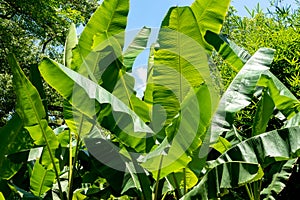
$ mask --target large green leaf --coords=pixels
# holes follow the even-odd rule
[[[40,66],[41,73],[46,81],[54,88],[66,99],[71,103],[73,107],[93,120],[95,116],[100,110],[100,104],[109,104],[110,106],[105,108],[105,110],[101,110],[100,120],[99,120],[104,127],[109,127],[110,131],[120,137],[121,141],[133,148],[146,149],[145,143],[148,139],[147,134],[151,134],[154,132],[147,126],[143,120],[120,100],[116,97],[94,82],[75,72],[70,69],[60,65],[49,59],[44,59]],[[59,76],[60,82],[56,81]],[[127,132],[125,134],[121,131]]]
[[[154,62],[153,69],[149,69],[148,81],[154,81],[148,83],[146,92],[147,96],[146,101],[152,102],[148,91],[153,91],[153,104],[161,106],[159,110],[156,110],[154,105],[152,114],[153,124],[160,125],[154,122],[161,116],[166,116],[166,121],[163,125],[163,129],[159,130],[157,136],[161,142],[160,146],[148,155],[142,165],[152,173],[156,179],[160,179],[171,173],[175,170],[183,170],[191,160],[191,156],[194,150],[198,148],[201,144],[210,122],[214,109],[213,109],[218,99],[211,80],[210,73],[207,61],[207,56],[201,45],[201,40],[199,28],[194,26],[196,20],[190,8],[188,7],[173,7],[169,11],[162,24],[159,34],[157,47],[153,49]],[[154,163],[161,163],[160,168]]]
[[[132,67],[136,58],[147,46],[148,39],[151,32],[151,28],[143,27],[139,32],[134,39],[130,44],[123,54],[124,56],[124,64],[126,68],[126,71],[131,71],[132,69]]]
[[[268,73],[268,69],[273,59],[274,54],[274,50],[270,49],[262,48],[257,51],[248,61],[239,72],[223,95],[212,123],[212,129],[211,142],[216,141],[221,133],[231,130],[233,121],[233,115],[238,111],[247,106],[251,103],[251,99],[253,95],[256,90],[256,85],[262,73]]]
[[[240,143],[230,149],[223,154],[217,159],[211,162],[211,166],[215,166],[221,163],[229,161],[240,161],[252,163],[259,163],[264,168],[273,163],[277,161],[287,160],[299,157],[300,155],[300,134],[299,136],[300,126],[294,127],[277,130],[272,131],[255,136]]]
[[[212,115],[211,102],[210,95],[210,89],[205,85],[203,85],[198,88],[188,93],[182,104],[180,114],[172,120],[172,124],[166,128],[166,133],[167,137],[161,142],[157,148],[149,153],[145,158],[145,160],[142,164],[147,170],[151,171],[155,178],[158,177],[160,179],[177,170],[181,170],[186,167],[191,160],[191,157],[194,151],[201,145],[209,124]],[[160,166],[156,165],[161,162]]]
[[[9,63],[12,69],[13,77],[13,81],[17,97],[16,111],[22,120],[25,127],[28,131],[35,144],[45,146],[42,156],[41,161],[42,165],[49,169],[54,169],[57,179],[59,178],[59,166],[58,168],[59,160],[55,156],[55,152],[59,145],[57,138],[54,133],[52,129],[48,125],[46,115],[42,102],[37,90],[26,77],[24,73],[21,69],[13,55],[9,55],[8,58]],[[61,188],[59,180],[58,181],[59,187]]]
[[[187,199],[185,200],[194,199],[204,200],[213,199],[217,199],[226,189],[231,188],[238,187],[258,180],[263,177],[263,172],[260,165],[255,163],[250,163],[229,161],[216,166],[208,171],[205,175],[201,180],[197,186],[196,186],[189,192],[180,199]]]
[[[210,74],[207,61],[207,57],[203,48],[199,44],[200,33],[198,27],[194,25],[196,20],[190,8],[188,7],[172,7],[169,11],[162,24],[158,37],[159,47],[154,50],[154,62],[152,79],[153,83],[147,83],[150,84],[154,84],[153,93],[153,103],[163,106],[167,115],[167,121],[164,125],[169,125],[171,121],[178,113],[180,109],[180,105],[185,97],[192,88],[198,87],[205,82],[209,84]]]
[[[95,47],[111,37],[121,37],[117,39],[122,48],[124,44],[124,31],[126,27],[127,21],[127,17],[129,9],[129,0],[105,0],[98,8],[93,15],[84,29],[81,35],[79,40],[79,44],[80,52],[84,59],[91,51]]]
[[[45,145],[49,152],[51,160],[45,162],[46,165],[54,164],[56,160],[54,154],[55,149],[57,149],[59,144],[55,135],[52,130],[47,123],[46,114],[42,102],[38,93],[34,86],[30,82],[26,77],[16,61],[15,57],[11,55],[9,57],[9,62],[12,69],[13,75],[13,80],[17,97],[16,111],[22,120],[24,124],[24,126],[29,132],[36,145]]]
[[[201,34],[201,38],[205,39],[204,38],[204,37],[207,31],[210,31],[216,34],[219,34],[228,9],[230,4],[230,0],[225,0],[220,3],[220,1],[216,0],[196,0],[191,6],[191,8],[196,18]],[[211,46],[206,43],[202,43],[203,47],[210,51],[212,50]]]
[[[49,190],[51,189],[55,178],[55,173],[54,171],[50,169],[45,169],[38,161],[36,162],[35,162],[30,180],[30,187],[33,194],[40,197],[41,196]]]
[[[126,27],[128,11],[129,11],[129,0],[106,0],[100,5],[93,15],[84,29],[79,39],[78,46],[74,49],[73,54],[73,63],[71,68],[77,71],[79,70],[80,73],[85,76],[89,76],[93,79],[96,73],[100,73],[101,70],[108,65],[107,61],[100,63],[100,70],[98,63],[105,58],[112,59],[111,56],[115,57],[119,57],[122,55],[122,51],[124,43],[124,32]],[[96,76],[96,80],[100,80],[101,78]]]

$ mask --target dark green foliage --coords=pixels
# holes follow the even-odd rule
[[[8,53],[14,53],[19,59],[19,61],[26,74],[29,75],[31,66],[36,65],[45,54],[57,60],[61,60],[62,49],[69,26],[72,21],[78,26],[86,23],[98,5],[97,0],[76,0],[72,1],[66,0],[30,0],[26,1],[20,0],[2,0],[0,3],[0,89],[0,127],[6,123],[8,118],[14,110],[15,103],[15,95],[12,89],[11,80],[11,74],[6,57]],[[61,98],[45,84],[47,99],[47,103],[56,106],[61,106]]]

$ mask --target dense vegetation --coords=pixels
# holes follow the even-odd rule
[[[29,70],[37,69],[37,66],[43,56],[47,55],[60,62],[62,58],[62,49],[69,27],[72,22],[78,26],[86,23],[92,14],[96,9],[98,5],[97,0],[75,0],[71,1],[67,0],[2,0],[0,4],[0,91],[1,100],[0,103],[0,126],[4,125],[12,112],[14,111],[15,103],[15,96],[13,90],[11,72],[6,58],[8,53],[14,53],[18,58],[25,73],[29,76]],[[53,110],[53,106],[59,106],[59,96],[46,86],[47,102],[50,106],[49,110]]]
[[[156,43],[151,45],[148,61],[146,88],[142,99],[136,96],[134,78],[131,74],[135,59],[146,48],[151,29],[143,27],[125,50],[124,41],[129,4],[129,0],[105,0],[88,21],[81,35],[77,37],[75,24],[71,24],[67,35],[62,60],[56,53],[38,60],[38,70],[28,69],[21,55],[12,50],[6,58],[13,76],[12,84],[17,98],[15,111],[8,115],[10,119],[0,130],[1,137],[0,146],[0,199],[40,199],[168,199],[272,199],[285,198],[284,190],[300,155],[300,106],[297,81],[299,77],[297,42],[298,28],[280,17],[280,9],[269,16],[257,10],[250,19],[237,17],[232,7],[225,19],[231,0],[197,0],[190,6],[170,8],[162,22]],[[63,124],[57,127],[50,126],[45,97],[43,78],[63,99]],[[284,65],[285,74],[277,72]],[[49,1],[47,5],[56,5],[54,1]],[[296,11],[288,16],[297,17]],[[290,39],[282,38],[286,33]],[[30,81],[25,75],[30,74]]]

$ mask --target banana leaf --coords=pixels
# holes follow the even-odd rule
[[[218,138],[221,133],[230,131],[232,129],[233,117],[236,112],[247,106],[251,103],[251,99],[256,90],[256,84],[260,77],[264,73],[268,73],[269,66],[273,59],[274,54],[274,50],[270,49],[262,48],[257,51],[248,61],[239,72],[223,95],[219,105],[212,122],[212,127],[211,142],[214,143]]]
[[[215,166],[221,163],[229,161],[240,161],[252,163],[258,163],[264,168],[275,162],[279,161],[288,160],[296,158],[300,156],[300,134],[299,136],[300,127],[296,126],[298,127],[293,127],[277,130],[272,131],[255,136],[243,141],[230,149],[223,154],[215,160],[210,162],[210,166]]]
[[[146,149],[145,146],[149,137],[148,134],[152,135],[153,131],[147,126],[143,120],[120,100],[116,97],[94,82],[75,72],[70,69],[60,65],[49,59],[44,59],[39,67],[42,75],[47,82],[54,88],[66,99],[70,102],[73,107],[91,119],[94,119],[95,115],[99,113],[101,104],[108,104],[111,106],[106,108],[106,110],[101,110],[102,114],[98,116],[106,118],[99,120],[104,127],[110,127],[109,130],[117,136],[127,145],[133,148]],[[60,82],[56,81],[59,76]],[[107,124],[105,120],[110,120]],[[105,114],[106,111],[111,114]],[[112,109],[113,114],[110,113]]]
[[[300,156],[300,134],[299,136],[300,127],[285,128],[287,129],[276,130],[258,135],[244,141],[231,148],[215,160],[208,162],[209,169],[198,185],[193,188],[189,193],[185,195],[182,199],[191,199],[195,198],[202,199],[207,199],[216,198],[222,193],[221,189],[237,187],[259,180],[263,177],[263,172],[262,170],[278,161],[290,160]],[[229,163],[234,163],[240,167],[234,170],[225,168]],[[225,170],[219,172],[220,168]],[[250,171],[249,165],[252,166]],[[247,165],[244,168],[243,165]],[[252,167],[256,169],[254,171]]]
[[[72,64],[70,68],[78,72],[82,75],[94,81],[99,83],[102,87],[111,92],[113,91],[118,80],[122,78],[123,71],[127,71],[126,70],[123,64],[123,58],[122,51],[124,43],[124,36],[129,8],[129,0],[108,0],[101,4],[93,15],[84,29],[79,39],[78,44],[72,52]]]
[[[256,163],[249,163],[241,162],[229,161],[216,166],[208,171],[201,180],[194,188],[181,198],[183,200],[197,199],[201,200],[216,199],[225,193],[226,189],[238,187],[242,185],[256,181],[262,178],[264,174],[260,165]]]
[[[46,114],[42,102],[38,93],[36,89],[30,82],[26,77],[16,61],[13,55],[9,55],[9,62],[12,69],[13,74],[13,78],[16,94],[17,92],[17,98],[16,111],[22,120],[24,124],[24,126],[29,132],[36,145],[45,145],[49,152],[50,156],[52,159],[48,161],[44,160],[46,165],[53,164],[55,163],[55,157],[54,151],[59,145],[56,137],[54,133],[47,123]]]
[[[252,136],[258,135],[261,133],[267,132],[266,131],[268,124],[269,121],[273,113],[275,107],[274,103],[272,99],[269,95],[266,90],[263,90],[262,96],[261,99],[258,104],[253,122],[252,131]]]
[[[212,50],[212,46],[205,41],[204,37],[207,31],[210,31],[216,34],[219,34],[228,9],[230,4],[230,0],[226,0],[221,3],[217,0],[196,0],[191,6],[191,8],[194,14],[197,21],[198,26],[200,30],[201,36],[202,42],[203,40],[202,46],[206,49],[207,49],[210,54]]]
[[[137,56],[143,51],[144,51],[147,46],[148,39],[151,32],[151,28],[143,27],[136,36],[126,49],[123,54],[124,56],[124,63],[127,72],[131,72],[132,71],[132,67]]]
[[[38,161],[36,162],[35,162],[30,180],[30,184],[31,190],[33,194],[40,197],[52,188],[54,180],[55,180],[55,174],[54,170],[50,169],[45,169]]]
[[[231,45],[228,40],[228,39],[210,31],[207,31],[204,37],[206,41],[214,47],[214,48],[223,59],[237,72],[242,68],[245,62],[250,58],[248,57],[247,56],[248,59],[241,59],[239,55],[240,54],[244,53],[244,51],[240,49],[234,44],[232,43]]]
[[[297,159],[291,159],[293,160],[284,161],[275,163],[272,167],[268,172],[266,172],[265,176],[270,176],[271,174],[271,182],[260,192],[262,199],[267,200],[275,200],[278,195],[286,186],[286,184],[291,176],[293,170],[292,170],[294,166],[296,163]],[[266,180],[269,177],[265,177]]]
[[[158,38],[158,43],[159,47],[154,48],[154,63],[152,76],[151,78],[154,83],[146,83],[149,84],[153,84],[153,104],[157,104],[162,106],[166,113],[167,119],[165,126],[169,125],[174,117],[177,115],[180,109],[180,105],[189,91],[200,86],[205,82],[207,85],[211,84],[209,68],[207,62],[207,56],[204,50],[200,44],[199,36],[200,34],[199,28],[195,26],[196,20],[190,8],[188,7],[172,7],[169,11],[162,23]]]
[[[44,146],[43,153],[41,159],[41,163],[47,170],[52,169],[54,170],[57,179],[61,190],[59,179],[59,160],[55,156],[55,152],[59,145],[59,143],[53,131],[48,125],[45,111],[43,106],[42,101],[37,90],[26,77],[24,73],[21,69],[16,60],[14,56],[10,54],[8,57],[8,60],[12,70],[13,76],[13,81],[17,97],[16,111],[22,120],[24,125],[24,128],[27,129],[31,137],[36,145]]]
[[[262,75],[257,84],[259,86],[263,87],[268,88],[269,92],[270,92],[270,96],[274,102],[275,105],[277,109],[283,113],[286,117],[288,119],[292,118],[294,115],[300,112],[300,103],[299,101],[294,99],[280,94],[280,91],[276,86],[272,78],[266,75]]]

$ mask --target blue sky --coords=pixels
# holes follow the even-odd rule
[[[165,15],[170,7],[178,5],[179,6],[190,5],[195,0],[131,0],[130,2],[131,6],[129,16],[128,28],[129,30],[143,27],[144,25],[150,27],[159,27],[162,20]],[[247,12],[245,6],[252,9],[256,6],[259,1],[261,8],[266,9],[269,5],[269,0],[232,0],[231,3],[238,10],[238,14],[242,16],[247,16]],[[291,4],[295,0],[284,0],[284,4]]]

